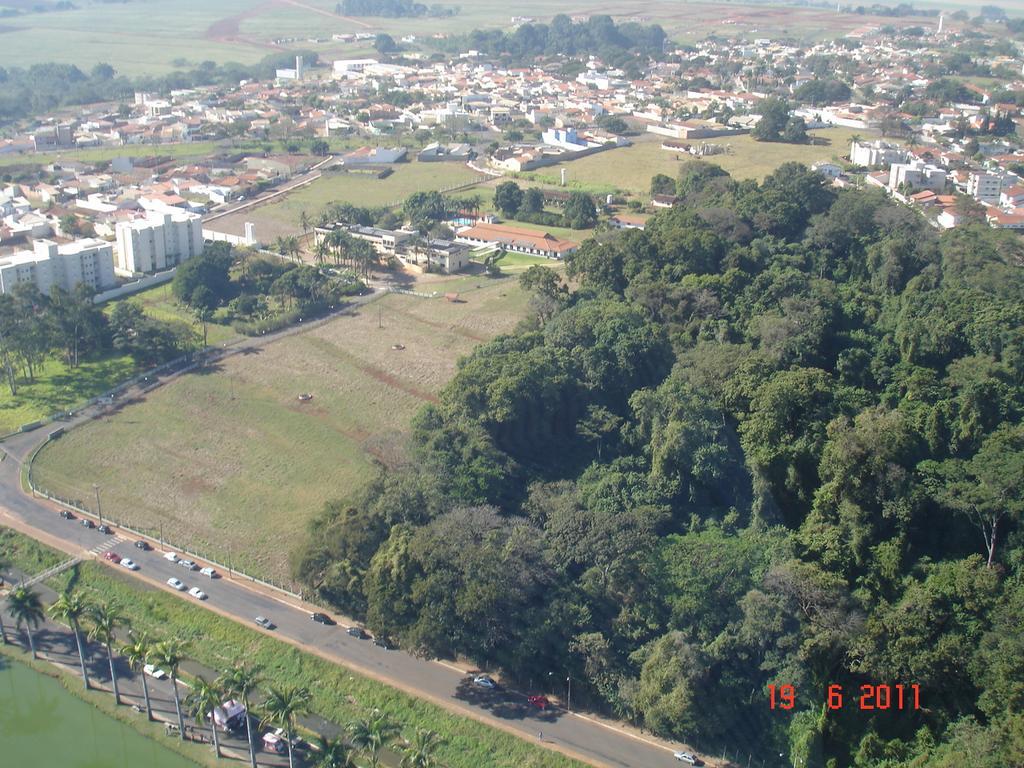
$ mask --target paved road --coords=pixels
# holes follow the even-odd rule
[[[672,755],[672,747],[620,727],[559,709],[542,712],[529,706],[523,694],[514,691],[490,692],[473,686],[464,669],[441,662],[420,659],[399,650],[390,651],[347,635],[344,624],[332,627],[310,621],[310,609],[250,583],[223,577],[212,580],[164,559],[162,551],[140,551],[121,535],[105,536],[59,516],[57,505],[27,496],[20,489],[20,465],[51,428],[44,427],[33,432],[13,436],[1,444],[8,457],[0,463],[0,524],[8,523],[70,553],[97,556],[110,549],[139,563],[140,570],[131,574],[153,585],[174,592],[163,583],[170,577],[180,578],[188,586],[200,586],[210,597],[202,606],[251,626],[257,614],[270,618],[277,626],[272,635],[435,703],[535,741],[542,730],[545,745],[596,765],[620,768],[653,768],[676,765]],[[83,414],[76,417],[69,425],[87,417]],[[187,600],[193,600],[183,593],[173,592]]]

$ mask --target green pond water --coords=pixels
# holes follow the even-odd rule
[[[0,656],[0,765],[12,768],[32,767],[92,768],[197,768],[195,764],[168,750],[67,692],[58,681]]]

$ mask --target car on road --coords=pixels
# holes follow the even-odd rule
[[[178,558],[177,554],[173,552],[168,552],[163,555],[163,559],[173,562],[177,562]]]
[[[528,697],[528,703],[532,706],[543,711],[547,709],[550,705],[550,702],[545,695],[533,695]]]
[[[117,553],[110,551],[103,553],[104,559],[116,564],[121,562],[121,557]]]
[[[687,752],[678,751],[674,753],[674,758],[678,761],[694,766],[704,766],[704,762],[699,758],[692,754]]]
[[[318,612],[310,613],[310,619],[314,622],[329,626],[335,625],[336,623],[331,617],[324,613]]]
[[[360,627],[355,626],[351,626],[346,629],[347,634],[358,639],[367,639],[369,636],[365,630]]]
[[[158,668],[152,664],[146,664],[143,668],[144,674],[158,680],[168,679],[167,673],[163,670]]]
[[[139,566],[134,561],[129,558],[122,558],[120,561],[120,565],[126,569],[134,571],[139,570]]]
[[[278,754],[284,754],[287,750],[287,745],[282,729],[277,730],[263,734],[262,739],[263,749]]]
[[[200,570],[201,574],[209,578],[213,579],[218,577],[217,571],[211,567],[205,567]]]
[[[173,588],[179,591],[186,591],[186,585],[178,579],[172,577],[172,578],[167,579],[166,583]]]
[[[98,532],[104,534],[109,535],[113,534],[113,530],[107,524],[102,524],[97,527]]]
[[[142,540],[138,540],[134,542],[134,546],[138,549],[143,551],[147,551],[151,549],[151,546],[146,541]]]
[[[193,587],[188,590],[188,594],[198,600],[207,600],[207,594],[197,587]]]
[[[373,644],[386,650],[392,650],[397,647],[391,640],[384,636],[376,635],[373,640]]]
[[[490,690],[498,690],[498,685],[489,675],[478,675],[473,678],[473,682],[476,686]]]
[[[64,509],[60,511],[60,516],[65,519],[70,520],[75,519],[75,515],[69,510]]]
[[[190,571],[196,571],[200,569],[193,561],[189,560],[179,560],[178,564],[183,567]]]
[[[84,527],[88,529],[93,529],[95,526],[91,520],[87,518],[83,518],[80,524]]]
[[[272,630],[276,628],[275,624],[267,618],[262,616],[257,616],[254,620],[257,625],[263,628],[268,630]]]

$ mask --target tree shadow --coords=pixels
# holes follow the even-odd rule
[[[533,721],[541,725],[555,722],[560,718],[561,712],[553,708],[541,710],[531,705],[523,695],[502,690],[491,690],[475,685],[470,677],[461,680],[456,688],[455,698],[468,704],[486,710],[496,717],[506,720]]]

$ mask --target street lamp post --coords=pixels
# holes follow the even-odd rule
[[[93,483],[93,486],[95,495],[97,515],[99,519],[99,523],[102,527],[103,521],[101,508],[100,501],[99,488],[98,484]]]
[[[571,677],[568,675],[566,679],[567,683],[567,711],[571,712]]]

